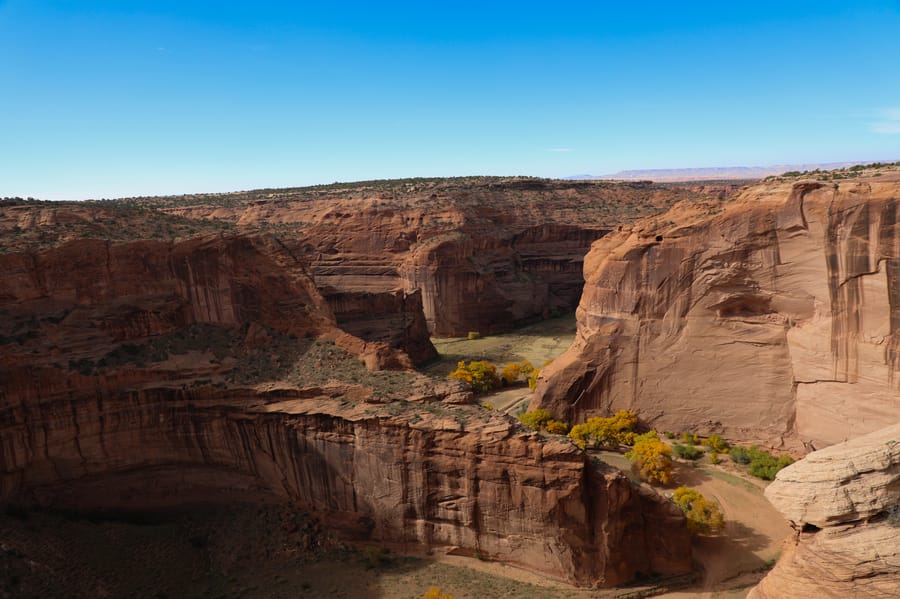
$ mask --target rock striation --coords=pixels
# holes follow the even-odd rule
[[[167,215],[207,221],[226,220],[246,229],[263,228],[280,237],[295,254],[305,256],[317,284],[327,296],[342,302],[349,296],[421,292],[422,307],[429,331],[440,337],[465,336],[468,331],[502,332],[557,312],[574,310],[583,287],[582,260],[592,242],[624,222],[662,210],[680,199],[729,196],[736,186],[661,186],[646,181],[629,183],[484,177],[478,178],[371,182],[290,190],[268,190],[221,196],[158,200]],[[372,308],[369,323],[360,325],[377,330],[383,314]]]
[[[660,430],[693,430],[778,446],[819,448],[893,424],[900,409],[898,382],[900,331],[900,175],[890,172],[882,176],[839,181],[781,180],[752,186],[727,205],[681,204],[658,218],[648,219],[595,242],[585,261],[585,289],[577,311],[578,335],[571,349],[546,369],[534,403],[573,421],[622,409],[636,410],[644,421]]]
[[[471,405],[449,405],[464,395],[411,372],[384,372],[383,366],[408,367],[409,359],[385,341],[366,341],[339,328],[333,305],[349,325],[371,298],[324,297],[310,276],[304,259],[271,234],[231,234],[176,240],[109,241],[79,238],[46,248],[0,254],[0,501],[80,509],[156,507],[203,501],[283,501],[319,516],[324,526],[356,541],[447,547],[515,564],[581,585],[618,585],[642,574],[680,574],[690,570],[690,544],[683,517],[674,505],[647,489],[634,486],[618,471],[601,470],[569,443],[524,432],[509,418]],[[404,314],[403,301],[416,307],[416,296],[399,295],[383,310]]]
[[[900,595],[900,454],[900,424],[810,454],[804,459],[781,471],[766,491],[766,497],[795,527],[798,536],[787,541],[782,555],[775,567],[748,596],[752,599],[771,599],[784,597],[811,598],[888,598]]]

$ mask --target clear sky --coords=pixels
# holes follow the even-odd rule
[[[614,2],[356,2],[135,0],[0,0],[0,195],[56,199],[221,191],[411,176],[604,174],[623,169],[719,166],[900,159],[900,4],[894,1]]]

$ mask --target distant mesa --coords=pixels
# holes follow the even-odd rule
[[[674,182],[712,180],[744,180],[759,179],[792,171],[833,170],[867,163],[872,161],[851,161],[845,162],[806,164],[786,164],[766,166],[737,166],[694,168],[653,169],[623,170],[611,174],[601,175],[578,174],[564,178],[570,180],[651,180],[655,182]]]

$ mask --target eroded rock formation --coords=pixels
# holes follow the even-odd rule
[[[820,447],[875,430],[895,421],[900,408],[898,385],[900,326],[900,177],[894,172],[875,178],[836,182],[809,181],[764,183],[747,189],[729,206],[687,204],[596,242],[585,260],[586,287],[577,312],[579,327],[574,347],[546,369],[535,403],[574,421],[624,408],[636,410],[642,419],[659,430],[692,430],[777,445]]]
[[[679,574],[690,570],[690,549],[683,517],[674,506],[651,491],[634,486],[618,471],[601,471],[570,444],[523,432],[505,416],[475,406],[441,403],[456,392],[413,372],[381,372],[382,365],[409,366],[386,342],[368,342],[339,329],[332,308],[307,273],[303,260],[270,235],[225,235],[174,242],[75,240],[51,248],[0,254],[0,501],[79,508],[168,506],[188,501],[281,500],[320,516],[325,526],[360,541],[457,547],[583,585],[626,583],[639,573]],[[353,296],[346,298],[344,316],[358,309]]]
[[[766,497],[797,529],[797,537],[787,540],[781,557],[775,567],[750,594],[748,599],[802,598],[891,598],[900,595],[900,459],[900,423],[839,445],[808,454],[806,458],[783,470],[766,490]]]
[[[624,222],[662,210],[680,199],[728,196],[736,186],[663,186],[644,181],[628,183],[502,178],[471,178],[442,180],[377,181],[326,187],[159,200],[168,214],[208,220],[225,219],[241,228],[267,228],[280,237],[293,251],[307,259],[316,282],[329,298],[420,291],[428,329],[436,336],[464,336],[468,331],[501,332],[559,311],[571,311],[577,305],[583,284],[582,259],[592,242]],[[382,314],[372,309],[368,325],[356,319],[362,328],[378,329]]]

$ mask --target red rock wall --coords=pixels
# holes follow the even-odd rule
[[[624,409],[636,410],[643,421],[660,430],[724,433],[728,437],[777,445],[821,447],[891,424],[900,410],[897,388],[900,290],[897,274],[900,270],[900,181],[891,175],[876,179],[828,184],[817,182],[762,184],[748,190],[729,206],[683,206],[597,242],[585,260],[585,289],[578,311],[579,332],[572,348],[546,369],[535,403],[575,421]]]

